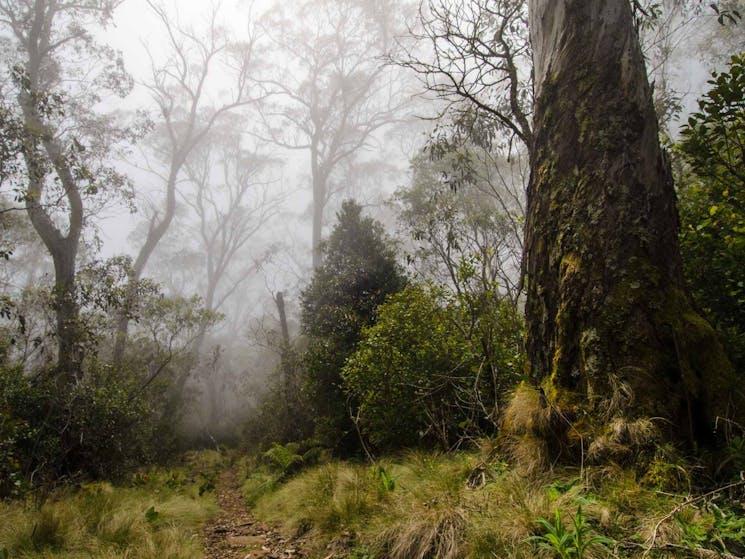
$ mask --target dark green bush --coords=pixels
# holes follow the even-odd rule
[[[678,177],[681,221],[681,248],[685,271],[695,297],[719,332],[723,342],[738,370],[745,373],[745,230],[745,88],[745,54],[732,57],[727,72],[714,73],[709,83],[711,88],[699,101],[699,110],[692,115],[682,130],[682,139],[675,149],[683,160],[682,174]]]
[[[110,367],[93,362],[89,364],[83,378],[74,385],[61,387],[54,375],[41,373],[29,376],[17,367],[0,366],[0,426],[10,434],[0,447],[0,467],[9,473],[14,487],[20,482],[33,483],[55,482],[62,479],[110,478],[120,476],[135,466],[154,460],[160,452],[167,452],[169,438],[146,394],[142,392],[136,374],[125,371],[115,371]],[[10,492],[7,486],[2,488],[5,495]]]
[[[308,415],[308,407],[301,394],[289,401],[281,382],[276,377],[270,380],[271,384],[268,391],[261,398],[257,406],[250,414],[242,429],[241,438],[242,445],[248,450],[252,451],[268,449],[274,443],[284,444],[295,441],[305,440],[312,437],[314,429],[313,419]]]
[[[447,449],[462,437],[483,434],[484,430],[492,431],[496,428],[500,397],[519,377],[522,360],[519,343],[521,328],[512,306],[496,299],[484,307],[474,330],[488,329],[490,346],[487,354],[480,345],[481,337],[463,326],[472,318],[460,299],[435,288],[419,285],[411,285],[404,290],[390,297],[379,309],[376,324],[364,330],[357,351],[348,359],[342,375],[347,392],[359,405],[358,413],[360,428],[377,447],[389,449],[436,443]]]
[[[362,329],[374,323],[376,309],[389,294],[397,292],[405,286],[405,279],[395,257],[395,252],[380,223],[362,215],[362,207],[351,201],[345,201],[337,216],[338,221],[328,239],[323,245],[323,263],[316,269],[310,285],[302,292],[302,327],[309,340],[308,348],[302,359],[306,381],[304,387],[305,397],[315,424],[314,438],[345,455],[357,449],[357,435],[349,417],[347,397],[343,392],[340,373],[346,359],[354,351]]]
[[[10,408],[7,404],[0,405],[0,498],[15,495],[21,492],[24,487],[21,459],[18,446],[20,441],[27,439],[29,435],[27,422],[13,415]],[[0,390],[4,385],[6,378],[6,370],[1,370],[0,375]]]

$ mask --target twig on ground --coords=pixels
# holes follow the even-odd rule
[[[675,507],[667,514],[660,519],[656,524],[650,539],[650,542],[642,556],[642,557],[646,557],[655,545],[659,529],[663,523],[672,518],[679,512],[689,506],[697,502],[699,502],[717,494],[739,486],[745,486],[745,479],[737,481],[695,497],[692,497],[681,503]]]

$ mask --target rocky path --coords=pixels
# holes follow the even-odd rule
[[[205,559],[303,559],[303,555],[298,548],[301,542],[283,538],[273,529],[255,519],[248,511],[242,496],[238,477],[235,470],[231,468],[225,470],[221,475],[215,491],[220,511],[218,517],[205,528],[204,536],[206,544]]]

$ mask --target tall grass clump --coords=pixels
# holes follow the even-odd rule
[[[314,529],[318,532],[335,535],[347,530],[357,530],[378,510],[385,497],[385,492],[378,489],[381,482],[375,470],[365,465],[342,463],[329,463],[300,474],[283,485],[275,492],[264,495],[256,499],[256,512],[261,518],[281,523],[293,532],[303,532]]]
[[[626,558],[743,556],[745,549],[745,508],[741,501],[743,486],[736,482],[726,491],[715,491],[701,497],[658,487],[637,472],[614,465],[551,469],[526,475],[523,463],[511,468],[494,451],[446,453],[412,451],[373,465],[337,461],[306,469],[282,481],[274,480],[255,500],[254,512],[261,518],[282,525],[288,533],[304,533],[322,558],[330,554],[329,547],[339,559],[527,559],[559,557],[579,558],[618,557]]]
[[[136,476],[130,487],[115,487],[105,481],[83,485],[77,493],[69,489],[54,494],[41,505],[28,501],[15,501],[0,503],[0,552],[5,549],[9,557],[20,557],[31,559],[53,556],[62,559],[71,559],[80,557],[158,559],[189,559],[200,556],[203,551],[199,533],[202,526],[216,509],[213,496],[205,491],[200,496],[199,485],[179,471],[156,471]]]
[[[260,518],[281,524],[290,532],[310,532],[313,540],[333,540],[344,534],[353,534],[353,539],[364,546],[366,556],[396,559],[455,558],[464,557],[464,537],[469,531],[472,504],[464,492],[476,459],[462,454],[447,454],[413,451],[399,459],[373,465],[332,462],[303,472],[256,499],[255,512]]]

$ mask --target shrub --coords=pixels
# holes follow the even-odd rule
[[[384,301],[386,296],[403,288],[405,279],[395,257],[394,251],[379,222],[362,216],[362,207],[351,201],[345,201],[337,216],[338,222],[323,247],[324,261],[316,270],[310,284],[302,293],[302,330],[309,338],[309,346],[303,357],[306,379],[305,394],[315,422],[315,438],[342,453],[348,453],[356,449],[357,438],[349,418],[346,397],[341,388],[340,372],[347,357],[354,351],[362,329],[375,322],[375,309]]]
[[[348,360],[342,375],[347,392],[360,402],[358,416],[362,430],[376,446],[388,448],[415,446],[423,439],[438,441],[444,446],[449,445],[459,423],[468,419],[458,412],[454,393],[473,379],[477,361],[469,351],[464,339],[453,327],[449,310],[441,306],[435,293],[422,285],[414,285],[393,296],[379,308],[377,325],[363,331],[362,340],[357,350]]]
[[[745,54],[732,57],[727,71],[713,74],[709,83],[712,87],[699,101],[699,110],[691,116],[681,132],[682,138],[675,150],[684,160],[683,174],[678,177],[681,221],[680,242],[686,276],[696,299],[720,333],[726,348],[738,369],[745,370],[745,279],[742,272],[742,264],[745,260],[745,153],[742,148],[745,143]]]
[[[0,498],[18,495],[24,487],[24,482],[19,444],[30,437],[29,427],[27,421],[14,416],[7,402],[3,402],[0,396]],[[0,391],[8,391],[11,387],[7,385],[14,379],[20,378],[20,370],[8,369],[4,367],[0,371]]]
[[[509,388],[517,377],[521,360],[519,348],[515,343],[515,337],[519,337],[520,329],[512,319],[513,314],[510,305],[489,305],[478,321],[476,328],[492,328],[488,338],[493,340],[487,356],[478,342],[482,339],[478,336],[469,337],[469,330],[463,326],[470,317],[470,310],[465,310],[459,299],[447,296],[444,291],[423,285],[412,285],[392,296],[378,310],[378,319],[375,325],[364,330],[358,349],[348,360],[342,375],[347,393],[359,402],[358,416],[361,429],[376,446],[384,448],[395,448],[435,442],[447,449],[462,436],[480,434],[484,429],[491,430],[496,423],[499,393]]]
[[[83,378],[76,384],[62,391],[53,375],[28,376],[19,368],[0,366],[0,404],[2,429],[12,431],[0,447],[1,468],[10,469],[15,477],[14,487],[21,480],[40,482],[53,482],[59,479],[98,478],[117,477],[133,467],[152,460],[158,452],[167,452],[167,438],[151,403],[141,390],[136,375],[91,361]]]

